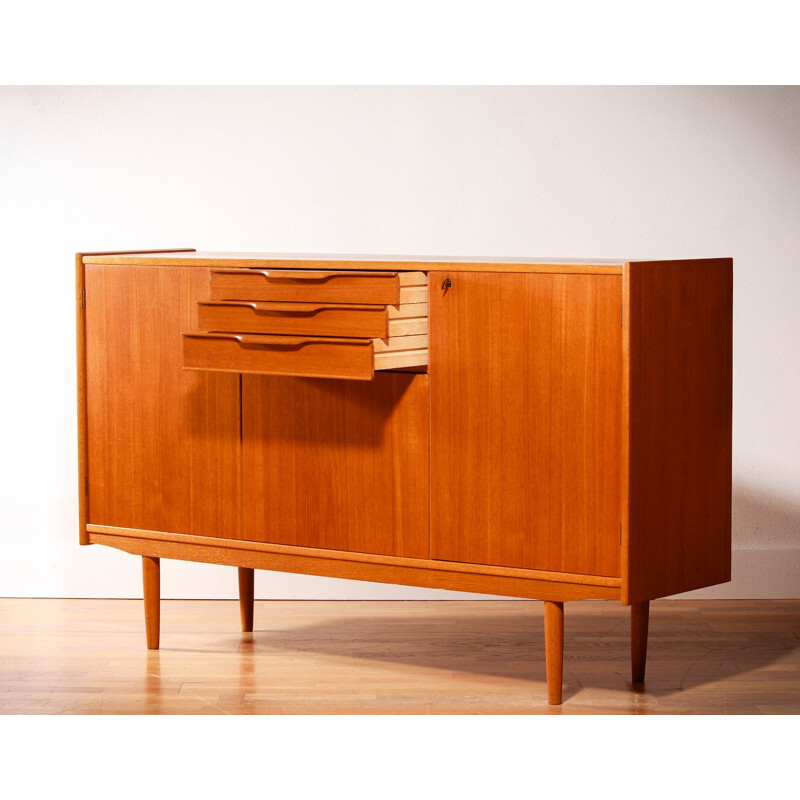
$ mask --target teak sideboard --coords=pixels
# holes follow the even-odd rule
[[[252,630],[254,568],[544,600],[548,701],[561,703],[564,601],[602,597],[631,606],[632,680],[644,679],[650,600],[727,581],[731,572],[732,261],[728,258],[662,261],[434,258],[208,253],[185,250],[77,255],[77,306],[81,544],[105,544],[142,557],[147,645],[159,647],[160,557],[238,566],[242,628]]]

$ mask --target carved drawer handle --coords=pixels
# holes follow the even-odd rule
[[[334,278],[349,277],[396,277],[396,273],[382,272],[327,272],[299,271],[291,273],[281,270],[272,271],[261,269],[219,269],[210,271],[210,275],[260,275],[270,282],[282,282],[323,283]]]
[[[385,307],[376,305],[361,305],[357,306],[337,304],[333,305],[327,304],[306,305],[301,308],[278,308],[269,304],[249,301],[231,301],[205,302],[199,301],[197,305],[209,308],[251,308],[258,316],[301,318],[312,317],[326,310],[361,311],[383,311]]]
[[[277,336],[271,337],[260,335],[251,335],[232,333],[210,333],[208,334],[183,334],[184,338],[205,339],[219,339],[236,341],[239,345],[246,348],[282,350],[293,350],[312,345],[327,345],[331,344],[357,346],[371,346],[371,341],[366,339],[316,338],[302,338],[286,336]]]

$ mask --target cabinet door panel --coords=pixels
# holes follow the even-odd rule
[[[181,369],[182,349],[181,332],[196,330],[195,298],[208,295],[208,271],[202,268],[109,266],[86,266],[87,434],[89,492],[88,523],[216,537],[238,536],[240,483],[239,375],[190,372]]]
[[[262,542],[422,558],[428,558],[428,494],[429,490],[428,391],[427,375],[378,374],[369,382],[244,375],[242,379],[243,458],[243,538]]]
[[[431,556],[437,559],[606,576],[619,576],[621,405],[621,277],[547,274],[432,273],[430,294],[431,468]],[[453,281],[448,291],[440,288],[446,276]]]

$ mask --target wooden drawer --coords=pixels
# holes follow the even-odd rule
[[[421,272],[337,272],[308,270],[213,269],[209,271],[211,300],[207,296],[197,301],[197,327],[183,334],[183,365],[188,369],[291,376],[372,379],[374,371],[427,366],[428,302],[427,276]]]
[[[259,374],[365,380],[373,379],[374,369],[383,370],[427,365],[427,348],[401,349],[386,349],[376,352],[375,341],[392,343],[391,339],[386,340],[280,336],[228,333],[183,333],[183,368],[191,369]]]
[[[203,331],[367,338],[382,338],[427,333],[427,303],[404,304],[399,306],[294,303],[243,301],[210,301],[197,303],[199,329]]]
[[[211,298],[215,300],[276,301],[303,303],[332,303],[355,304],[395,305],[402,303],[426,302],[427,298],[427,280],[425,274],[420,272],[335,272],[311,270],[212,269],[210,273]]]

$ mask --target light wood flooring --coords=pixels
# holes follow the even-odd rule
[[[630,683],[629,610],[612,601],[576,601],[565,605],[564,704],[548,707],[545,676],[542,602],[530,601],[256,601],[254,633],[240,633],[238,605],[235,601],[162,601],[161,650],[146,650],[142,600],[0,599],[0,714],[800,714],[800,601],[657,601],[652,603],[646,684],[637,690]]]

